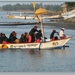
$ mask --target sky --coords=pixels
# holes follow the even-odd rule
[[[13,5],[18,3],[21,4],[26,4],[24,3],[28,4],[32,2],[40,3],[40,1],[42,1],[42,4],[62,4],[66,1],[71,1],[69,2],[73,1],[74,3],[75,0],[13,0],[14,1],[8,0],[0,0],[0,6],[2,6],[8,4],[12,4]]]
[[[15,1],[41,1],[39,0],[12,0]],[[61,1],[59,0],[40,0],[43,1]],[[63,1],[75,1],[75,0],[60,0]],[[12,1],[10,0],[0,0],[1,1]]]

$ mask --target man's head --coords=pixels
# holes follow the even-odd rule
[[[64,30],[66,28],[61,28],[61,30]]]
[[[34,26],[34,29],[37,29],[37,26]]]

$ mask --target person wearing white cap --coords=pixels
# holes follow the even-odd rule
[[[62,39],[66,38],[64,31],[65,28],[61,28],[61,31],[59,33],[60,39]]]

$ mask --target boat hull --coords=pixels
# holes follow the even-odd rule
[[[42,42],[38,43],[24,43],[12,44],[14,43],[10,44],[0,44],[0,49],[4,49],[8,48],[11,49],[9,48],[14,49],[16,48],[17,50],[18,48],[21,49],[48,49],[57,48],[61,47],[67,43],[72,37],[67,37],[69,38],[57,40],[51,41]]]

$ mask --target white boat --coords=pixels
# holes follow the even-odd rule
[[[32,43],[20,43],[16,44],[14,43],[4,44],[0,44],[0,49],[4,49],[2,48],[7,49],[7,48],[10,49],[49,49],[62,47],[73,37],[67,37],[69,38],[62,39],[51,41],[52,40],[49,41],[37,43],[36,42]]]
[[[33,16],[22,16],[10,15],[6,15],[7,18],[11,18],[22,19],[36,19],[37,21],[37,17]],[[54,17],[52,16],[53,17],[48,16],[43,16],[42,19],[48,19]],[[40,17],[39,16],[39,18],[40,18]]]

